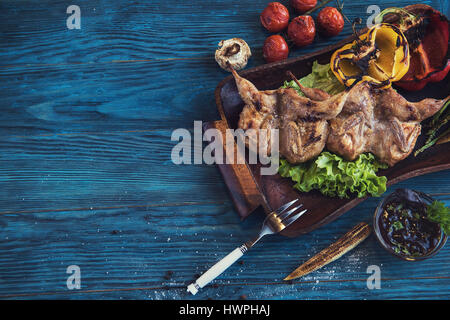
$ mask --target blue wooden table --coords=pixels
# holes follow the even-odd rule
[[[235,211],[220,173],[214,165],[174,165],[169,157],[176,142],[170,140],[172,131],[177,128],[192,129],[194,120],[209,121],[219,119],[213,95],[217,83],[227,75],[214,62],[214,52],[220,40],[239,36],[249,43],[254,53],[248,67],[264,64],[261,51],[263,41],[268,35],[259,24],[259,14],[269,1],[215,0],[170,1],[86,0],[69,1],[55,0],[26,1],[0,0],[0,97],[2,113],[0,123],[0,299],[238,299],[243,295],[250,299],[343,299],[450,298],[450,245],[431,259],[414,263],[402,261],[386,253],[372,236],[341,259],[313,273],[289,283],[282,280],[292,270],[335,240],[360,221],[370,221],[379,199],[371,198],[328,225],[293,240],[278,235],[266,239],[238,263],[194,297],[186,293],[185,286],[219,259],[259,230],[262,217],[255,215],[242,222]],[[450,205],[450,170],[408,180],[387,191],[391,192],[397,187],[410,187],[429,193]],[[345,1],[344,11],[350,20],[369,17],[367,0]],[[344,31],[337,38],[317,40],[313,46],[291,52],[291,58],[317,50],[352,33],[347,22]],[[371,290],[367,288],[368,266],[377,265],[381,271],[381,288]],[[69,5],[78,5],[81,15],[80,29],[68,29],[66,23]],[[450,16],[448,1],[423,1],[439,9]],[[80,287],[67,286],[68,278],[77,274],[69,265],[80,270]],[[376,2],[381,8],[411,4],[411,0]]]

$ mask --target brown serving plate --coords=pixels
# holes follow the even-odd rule
[[[218,164],[235,206],[242,219],[248,216],[260,206],[266,213],[295,198],[299,198],[309,212],[281,233],[286,236],[294,237],[311,231],[332,221],[366,199],[358,198],[343,199],[328,197],[316,191],[305,193],[299,192],[293,188],[293,182],[287,178],[283,178],[278,175],[266,176],[260,175],[260,165],[250,165],[246,160],[245,164]],[[275,89],[281,86],[288,78],[285,73],[289,70],[298,78],[303,77],[311,72],[312,63],[317,60],[321,64],[329,63],[332,52],[354,39],[350,37],[317,52],[275,63],[260,66],[240,72],[240,75],[254,83],[259,90]],[[442,144],[430,148],[416,157],[412,153],[409,157],[390,168],[379,171],[379,175],[386,175],[389,186],[409,178],[450,168],[450,151],[449,144]],[[224,133],[227,128],[236,129],[240,113],[244,105],[239,95],[233,77],[229,76],[219,83],[215,91],[216,103],[221,117],[219,121],[205,123],[204,129],[217,128]],[[445,98],[450,91],[450,75],[438,83],[428,84],[423,90],[416,92],[409,92],[398,90],[405,98],[411,101],[417,101],[426,97]],[[424,141],[423,133],[416,142],[416,148],[422,146]]]

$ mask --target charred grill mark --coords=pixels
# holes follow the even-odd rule
[[[354,50],[350,48],[345,50],[344,50],[338,53],[340,54],[337,55],[341,56],[339,55],[345,55],[349,54],[354,53]]]
[[[312,139],[308,139],[308,141],[302,146],[305,148],[312,144],[317,142],[321,140],[321,136],[319,134],[319,136],[311,138]]]
[[[310,136],[308,139],[303,145],[304,148],[308,147],[308,146],[321,140],[321,135],[317,136]]]
[[[360,72],[364,74],[369,67],[369,63],[374,59],[377,59],[377,55],[380,50],[376,42],[373,43],[373,45],[370,41],[365,45],[373,47],[373,50],[368,54],[357,60],[353,62],[356,67],[360,69]]]
[[[343,128],[342,128],[344,132],[349,130],[362,122],[362,120],[363,120],[361,116],[356,116],[356,115],[353,117],[351,117],[344,122]]]
[[[313,123],[321,120],[322,119],[309,115],[308,116],[300,118],[297,119],[297,122],[308,123]]]
[[[315,135],[316,133],[316,127],[312,125],[311,130],[306,142],[303,145],[304,149],[305,148],[314,143],[320,141],[321,137],[320,135],[316,137]]]
[[[379,28],[372,28],[369,32],[365,40],[357,39],[355,44],[350,48],[337,53],[337,55],[333,63],[333,70],[339,70],[339,62],[345,60],[350,61],[351,64],[361,71],[356,75],[347,75],[341,71],[339,73],[346,87],[350,89],[358,83],[363,80],[363,78],[367,73],[370,61],[374,59],[378,59],[380,50],[379,46],[376,41],[371,40],[374,32]],[[396,49],[400,48],[400,46],[403,46],[403,59],[399,62],[406,65],[410,62],[408,61],[409,53],[409,48],[407,38],[403,36],[399,28],[393,25],[391,27],[397,32],[396,45]],[[377,85],[381,88],[390,84],[390,79],[388,79]],[[365,53],[366,49],[365,46],[369,48],[368,53],[359,58],[358,57],[361,53]],[[352,54],[358,59],[352,58],[346,58],[343,56]],[[385,72],[375,64],[376,67],[383,73]],[[352,84],[348,83],[353,80]]]
[[[361,74],[356,77],[351,78],[356,80],[350,85],[347,85],[347,79],[350,79],[346,77],[345,81],[346,83],[346,85],[349,91],[351,89],[360,82],[362,81],[363,77],[363,75]]]
[[[255,101],[254,105],[255,103],[255,107],[257,111],[260,111],[261,109],[261,103],[259,99],[258,98],[253,101]]]
[[[377,96],[381,94],[382,92],[379,87],[372,83],[368,83],[369,91],[372,96]]]
[[[407,30],[404,33],[405,36],[411,50],[415,50],[420,44],[424,37],[426,33],[426,29],[429,22],[429,17],[424,16],[414,22],[415,23],[411,23],[407,26]]]
[[[326,113],[322,112],[311,112],[310,116],[314,118],[320,119],[324,117],[325,115],[326,117]]]
[[[315,135],[316,131],[316,127],[314,126],[312,126],[309,138],[309,140],[313,139]]]
[[[370,39],[372,38],[372,34],[375,32],[376,28],[372,28],[374,29],[371,29],[367,38]]]
[[[390,121],[390,122],[393,134],[394,132],[394,137],[396,141],[397,146],[404,152],[408,151],[407,148],[407,143],[405,135],[400,123],[396,118],[395,118]]]
[[[339,59],[341,54],[339,53],[338,52],[337,59],[335,59],[333,65],[333,67],[336,71],[338,68],[338,63],[340,59]]]
[[[400,47],[400,46],[402,42],[400,37],[398,35],[396,41],[396,46],[397,48]]]
[[[409,46],[406,39],[407,38],[401,37],[401,44],[403,47],[403,58],[401,62],[407,64],[409,63],[408,59],[409,53]]]
[[[378,87],[376,88],[381,88],[388,85],[390,83],[390,79],[387,79],[383,81],[378,84],[374,84],[374,86]]]

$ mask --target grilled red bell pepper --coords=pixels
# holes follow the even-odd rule
[[[410,56],[410,66],[408,71],[401,80],[394,83],[399,87],[412,91],[421,90],[428,82],[437,82],[443,80],[450,70],[450,60],[447,56],[448,51],[449,31],[449,21],[443,14],[429,6],[425,5],[413,5],[410,10],[406,10],[397,8],[389,8],[381,12],[380,16],[385,22],[386,20],[395,25],[404,33],[408,41]],[[389,19],[389,14],[394,14],[395,18],[392,22]]]

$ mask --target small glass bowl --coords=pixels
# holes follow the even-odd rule
[[[427,204],[429,204],[435,200],[428,195],[422,192],[409,189],[401,189],[397,189],[392,193],[384,198],[379,204],[376,209],[373,220],[373,228],[377,239],[381,246],[393,255],[401,259],[408,261],[420,261],[431,257],[435,255],[445,244],[447,240],[447,237],[441,228],[440,238],[439,242],[435,247],[435,248],[426,254],[421,256],[409,256],[403,253],[399,252],[395,252],[385,240],[382,235],[379,224],[379,220],[384,208],[385,204],[394,198],[401,198],[404,194],[408,193],[413,196]]]

